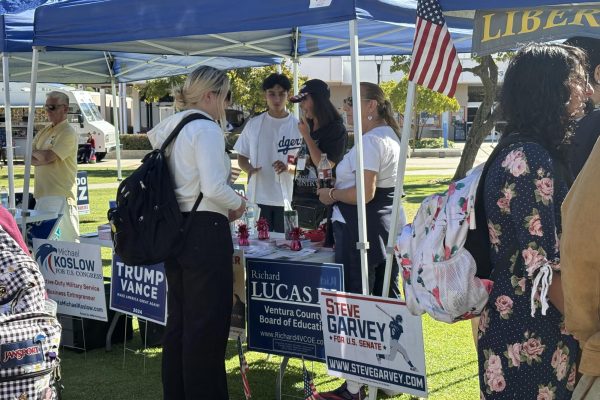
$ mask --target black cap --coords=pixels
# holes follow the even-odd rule
[[[312,94],[324,97],[328,99],[330,98],[330,90],[327,84],[323,81],[319,79],[312,79],[307,81],[300,89],[298,95],[292,96],[289,100],[293,103],[298,103],[309,94]]]

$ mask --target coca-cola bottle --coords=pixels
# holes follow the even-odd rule
[[[334,185],[331,166],[328,159],[326,153],[321,153],[321,159],[317,168],[318,174],[318,182],[320,188],[332,188]]]

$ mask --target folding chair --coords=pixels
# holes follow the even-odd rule
[[[51,207],[48,207],[48,210],[57,212],[57,218],[42,221],[27,223],[27,245],[31,250],[33,247],[33,239],[35,238],[53,240],[60,240],[60,234],[59,227],[61,219],[65,213],[66,201],[62,198],[53,196]]]

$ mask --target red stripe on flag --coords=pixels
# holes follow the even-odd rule
[[[423,21],[419,18],[417,18],[416,30],[415,35],[415,39],[413,47],[413,51],[410,70],[409,75],[409,80],[413,81],[415,77],[416,71],[420,69],[418,65],[420,63],[421,57],[425,43],[421,39],[424,34],[424,30],[422,28]]]
[[[446,69],[444,77],[445,87],[443,93],[450,97],[452,97],[455,91],[458,79],[454,80],[449,78],[452,76],[458,76],[462,69],[459,62],[456,66],[454,60],[456,57],[456,53],[453,48],[449,57],[450,63],[449,67]]]
[[[439,59],[435,66],[432,76],[432,81],[430,85],[433,90],[438,90],[440,85],[436,85],[439,79],[439,75],[442,68],[446,69],[447,64],[448,60],[444,57],[446,52],[447,47],[450,40],[449,35],[445,35],[442,39],[438,44],[437,48]],[[444,79],[448,79],[445,76]]]
[[[416,27],[411,64],[409,72],[409,80],[433,90],[440,92],[452,97],[455,92],[458,79],[462,69],[449,32],[446,26],[439,4],[434,0],[428,0],[426,4],[419,0],[417,7]]]
[[[428,40],[427,45],[427,56],[423,63],[423,68],[420,79],[418,83],[424,86],[429,87],[431,83],[431,79],[427,75],[429,68],[431,68],[431,64],[433,59],[436,48],[435,44],[437,43],[438,36],[439,32],[439,28],[433,24],[429,24],[432,28],[429,33],[430,40]]]

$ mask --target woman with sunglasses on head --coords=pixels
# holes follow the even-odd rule
[[[362,138],[364,167],[367,237],[370,247],[368,255],[369,294],[382,296],[386,256],[386,248],[391,222],[392,205],[397,175],[397,166],[400,155],[400,129],[394,118],[391,103],[386,98],[380,87],[372,83],[364,82],[360,83]],[[322,188],[318,190],[319,199],[324,204],[333,206],[332,222],[335,241],[335,262],[343,264],[345,292],[362,293],[362,279],[360,254],[356,247],[358,240],[358,227],[356,173],[356,144],[344,157],[337,167],[337,176],[334,189]],[[323,398],[335,400],[357,400],[366,398],[364,390],[357,382],[347,381],[339,388],[332,392],[322,394]],[[399,297],[398,281],[399,267],[394,259],[392,269],[390,297]],[[345,102],[345,111],[349,112],[352,99],[348,98]],[[406,355],[406,360],[411,370],[416,368]],[[399,223],[404,224],[404,214],[401,208]]]
[[[245,203],[229,185],[230,161],[225,152],[223,130],[215,121],[225,121],[225,102],[229,87],[229,81],[225,72],[205,65],[190,73],[182,87],[175,90],[176,107],[182,111],[164,120],[147,134],[154,148],[159,148],[174,129],[185,117],[197,113],[205,117],[187,123],[167,149],[167,159],[177,199],[185,221],[192,219],[181,250],[178,255],[166,260],[165,267],[168,285],[168,315],[166,331],[163,340],[162,379],[164,399],[206,399],[225,400],[229,398],[224,364],[233,299],[233,280],[231,262],[233,247],[229,222],[240,217],[245,210]],[[202,199],[194,213],[193,208],[200,195]]]
[[[500,149],[490,163],[484,184],[484,205],[489,233],[493,288],[479,321],[478,342],[479,374],[481,397],[488,400],[507,399],[570,399],[575,385],[579,349],[575,338],[565,331],[563,317],[564,303],[561,285],[559,242],[562,233],[561,220],[561,206],[572,180],[568,164],[568,142],[575,126],[574,122],[584,114],[586,101],[593,91],[587,82],[585,53],[578,48],[559,44],[530,44],[518,51],[508,65],[500,97],[500,106],[507,125],[498,145]]]
[[[335,175],[335,167],[342,159],[346,150],[348,135],[342,118],[330,100],[330,91],[328,86],[323,80],[313,79],[305,82],[298,95],[289,98],[292,103],[299,103],[302,111],[302,117],[298,125],[299,130],[304,140],[303,148],[299,151],[297,160],[293,199],[295,208],[299,211],[299,219],[301,226],[303,221],[302,209],[312,209],[318,216],[314,222],[317,225],[325,218],[328,211],[318,200],[316,193],[317,187],[317,170],[322,154],[326,154]],[[305,226],[307,228],[316,228],[316,226]]]

